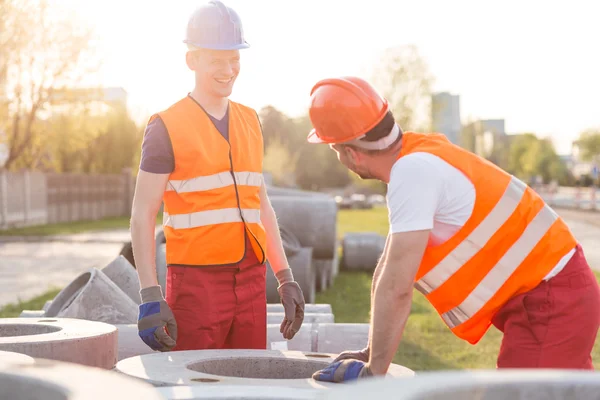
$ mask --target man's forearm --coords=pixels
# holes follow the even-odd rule
[[[371,290],[371,294],[370,301],[371,299],[370,312],[370,316],[372,320],[373,314],[373,308],[375,292],[381,273],[382,267],[386,261],[386,256],[385,251],[381,256],[376,266],[373,274]],[[372,324],[370,324],[369,334],[367,347],[370,349],[371,345],[373,331],[372,330]],[[390,239],[389,235],[386,240],[386,243],[383,249],[387,249],[388,244]]]
[[[371,318],[371,329],[372,333],[369,365],[374,375],[382,375],[386,373],[397,349],[399,343],[405,326],[410,313],[412,301],[412,291],[399,291],[393,281],[389,281],[384,279],[380,279],[375,290],[373,305],[373,314]]]
[[[156,217],[153,218],[150,214],[144,216],[133,213],[131,220],[131,226],[132,248],[136,265],[136,269],[139,277],[141,288],[158,285],[156,273],[155,250],[155,231]]]
[[[266,231],[267,251],[267,257],[270,263],[272,269],[275,274],[282,269],[289,268],[289,266],[285,254],[276,216],[271,204],[266,197],[261,200],[261,221]]]

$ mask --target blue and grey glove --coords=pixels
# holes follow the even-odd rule
[[[313,380],[337,383],[341,383],[372,376],[374,376],[365,362],[353,359],[345,359],[345,360],[333,362],[323,369],[315,372],[312,376]]]
[[[140,337],[151,349],[159,351],[169,351],[176,345],[177,335],[177,324],[173,313],[163,297],[161,286],[150,286],[152,287],[143,288],[140,292],[142,304],[139,305],[138,328],[138,333]]]

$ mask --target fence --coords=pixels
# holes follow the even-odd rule
[[[54,223],[87,220],[94,220],[109,217],[129,216],[133,197],[134,181],[130,169],[126,169],[120,174],[64,174],[36,172],[30,171],[16,172],[0,171],[0,229]]]

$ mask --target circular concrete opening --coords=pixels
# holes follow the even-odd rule
[[[0,324],[0,337],[12,337],[23,336],[38,335],[52,333],[62,330],[62,328],[58,326],[47,325],[37,324]]]
[[[212,375],[243,378],[266,379],[306,379],[311,378],[313,373],[327,366],[328,362],[286,358],[267,358],[239,357],[241,358],[206,360],[188,365],[188,369],[195,371]]]
[[[60,311],[67,308],[77,297],[92,277],[91,272],[84,272],[63,289],[54,299],[46,312],[46,316],[51,317],[56,317]]]
[[[3,375],[0,371],[0,390],[3,399],[20,400],[68,400],[69,398],[67,391],[55,385],[28,377],[7,375]]]

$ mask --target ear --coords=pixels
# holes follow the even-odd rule
[[[346,156],[352,163],[356,164],[362,158],[363,154],[355,149],[349,146],[344,146],[344,150],[343,151],[345,152]]]
[[[189,69],[193,71],[195,71],[197,67],[197,55],[196,53],[192,51],[188,51],[187,53],[186,51],[186,63]]]

